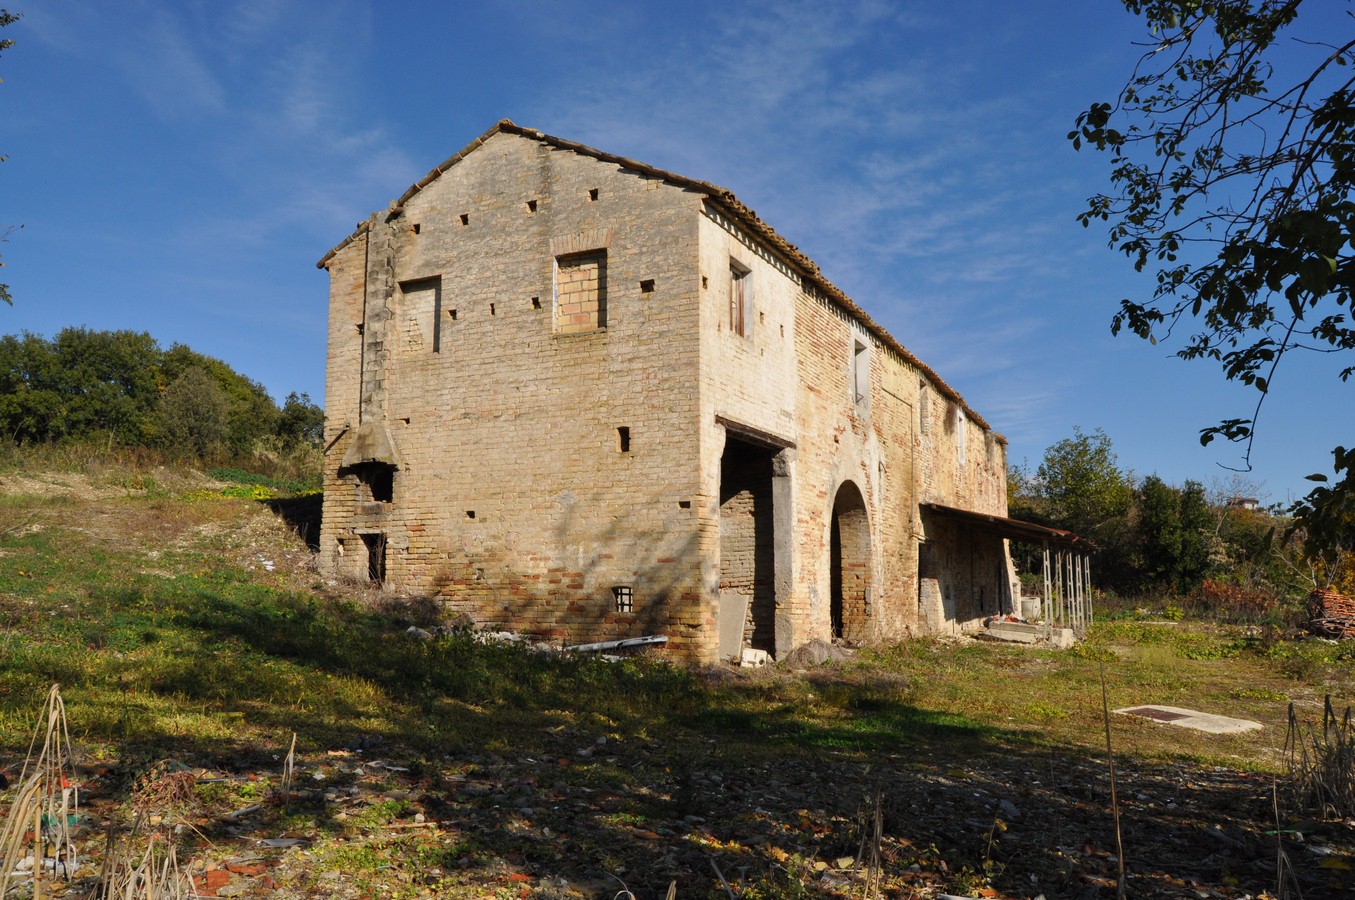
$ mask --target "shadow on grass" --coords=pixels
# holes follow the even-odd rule
[[[363,833],[373,848],[332,847],[328,866],[373,873],[398,864],[418,878],[431,867],[492,879],[505,859],[534,878],[565,877],[596,896],[616,893],[606,875],[621,872],[636,895],[657,896],[676,878],[683,897],[718,893],[712,859],[746,896],[838,896],[846,889],[810,864],[856,855],[874,796],[881,797],[887,866],[900,880],[912,868],[953,893],[973,893],[985,881],[1009,896],[1098,896],[1112,872],[1108,781],[1103,763],[1080,751],[1036,746],[1029,735],[910,704],[906,681],[852,682],[827,671],[794,678],[720,679],[644,657],[621,661],[538,653],[518,645],[478,642],[464,633],[424,641],[404,633],[410,621],[354,603],[274,590],[229,567],[200,576],[113,578],[125,561],[95,562],[71,576],[78,604],[58,617],[32,611],[45,590],[24,559],[6,581],[22,640],[1,642],[0,709],[16,710],[26,687],[61,680],[78,734],[114,743],[131,769],[153,759],[190,758],[228,770],[278,772],[278,751],[296,730],[309,771],[329,765],[327,751],[358,744],[357,764],[386,755],[408,770],[372,787],[373,802],[396,790],[440,824],[437,841],[377,820],[336,819],[336,808],[313,796],[297,802],[293,814],[311,818],[316,836]],[[1238,878],[1254,893],[1274,883],[1267,861],[1268,782],[1243,774],[1120,762],[1129,867],[1142,893],[1187,881],[1207,887]],[[1307,896],[1318,896],[1333,877],[1301,856]],[[258,827],[283,830],[283,811],[268,804]],[[48,557],[64,550],[31,535],[26,545]],[[345,789],[363,779],[350,773],[326,782]]]
[[[319,550],[320,531],[322,515],[323,495],[319,493],[294,497],[270,499],[258,501],[283,520],[287,527],[301,538],[313,553]]]

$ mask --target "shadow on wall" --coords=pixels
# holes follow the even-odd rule
[[[455,609],[469,615],[479,623],[573,643],[665,633],[678,647],[704,643],[705,617],[696,513],[684,509],[682,515],[691,517],[685,538],[673,543],[674,528],[655,528],[651,519],[642,529],[628,516],[613,516],[601,531],[580,524],[584,510],[616,505],[607,498],[585,498],[570,497],[563,505],[550,545],[537,551],[469,539],[461,545],[460,558],[447,564],[433,576],[433,589]],[[482,519],[468,528],[482,527]]]

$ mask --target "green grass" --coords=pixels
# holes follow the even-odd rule
[[[1313,699],[1331,691],[1349,697],[1353,653],[1348,645],[1274,639],[1239,629],[1117,621],[1098,624],[1075,653],[920,639],[861,653],[850,663],[795,679],[768,677],[720,683],[650,658],[614,663],[587,656],[562,658],[511,645],[480,643],[465,634],[418,642],[403,633],[412,620],[370,603],[328,595],[308,585],[269,583],[221,544],[217,526],[262,512],[228,499],[179,503],[153,498],[124,500],[125,541],[93,541],[78,531],[79,509],[5,498],[0,504],[29,509],[48,520],[40,530],[0,537],[0,652],[8,662],[0,674],[0,744],[16,748],[31,727],[32,699],[59,681],[84,734],[94,741],[145,743],[173,739],[203,746],[275,739],[295,729],[313,746],[343,740],[360,730],[429,749],[496,741],[509,746],[543,723],[593,721],[631,734],[716,733],[761,747],[866,754],[941,740],[979,745],[1009,742],[1094,749],[1099,741],[1099,663],[1105,663],[1112,706],[1158,703],[1193,706],[1279,725],[1288,699]],[[1273,765],[1272,742],[1199,741],[1186,732],[1116,721],[1144,753],[1232,759],[1267,769]],[[157,530],[168,521],[185,536],[169,549],[153,548]]]
[[[724,771],[823,771],[834,790],[864,792],[877,773],[955,780],[960,797],[985,781],[984,762],[997,760],[1035,772],[1083,765],[1104,755],[1100,673],[1103,665],[1112,708],[1157,702],[1254,719],[1266,730],[1242,737],[1210,736],[1129,717],[1111,717],[1116,751],[1129,765],[1166,760],[1269,772],[1279,770],[1288,703],[1317,716],[1326,693],[1342,708],[1355,697],[1355,646],[1187,621],[1155,624],[1125,616],[1098,624],[1072,652],[933,638],[876,648],[810,672],[758,671],[712,675],[644,657],[619,662],[542,654],[518,645],[481,643],[462,633],[423,642],[404,634],[410,624],[428,625],[429,604],[402,603],[359,586],[325,583],[310,569],[306,547],[260,502],[191,491],[191,478],[171,472],[137,482],[112,469],[100,477],[109,490],[0,497],[0,537],[0,760],[6,770],[21,759],[49,685],[60,682],[76,745],[128,776],[109,787],[124,804],[136,776],[157,760],[181,760],[258,779],[198,784],[193,800],[202,814],[216,817],[255,803],[266,807],[270,834],[299,832],[313,839],[314,876],[338,868],[369,894],[483,896],[504,864],[546,872],[563,849],[599,874],[634,866],[661,846],[635,832],[662,830],[664,854],[685,852],[684,816],[711,817],[707,830],[763,828],[753,805],[724,823],[712,816],[703,775]],[[772,833],[808,855],[736,875],[733,863],[759,859],[750,849],[719,844],[727,872],[744,896],[789,896],[814,883],[813,859],[853,854],[859,844],[846,813],[805,809],[784,817]],[[300,756],[325,773],[301,775],[303,794],[285,811],[271,794],[293,731]],[[982,869],[981,846],[945,850],[956,890],[998,877]],[[538,778],[531,826],[517,830],[515,786],[527,774]],[[451,777],[504,784],[504,799],[458,794]],[[398,778],[357,766],[388,753],[411,771]],[[942,857],[917,833],[907,851],[927,868]],[[365,756],[344,750],[357,739],[382,742]],[[317,798],[332,783],[344,799],[332,805]],[[438,831],[411,820],[418,809]],[[234,475],[242,487],[265,484]]]

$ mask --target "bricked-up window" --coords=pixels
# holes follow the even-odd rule
[[[750,269],[734,260],[730,260],[730,306],[729,323],[731,332],[744,337],[752,337],[752,314],[753,304],[751,276]]]
[[[441,277],[435,277],[400,283],[401,297],[401,309],[400,324],[402,345],[406,351],[418,352],[430,349],[434,353],[441,353]]]
[[[555,271],[555,332],[561,334],[580,333],[606,329],[606,250],[590,252],[557,257]]]
[[[612,592],[615,611],[622,613],[633,612],[633,588],[630,586],[619,585],[612,588]]]

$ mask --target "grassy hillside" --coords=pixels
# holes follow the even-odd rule
[[[73,892],[95,877],[102,823],[128,823],[136,810],[192,861],[202,893],[302,896],[613,896],[624,885],[640,897],[660,896],[675,879],[680,897],[727,896],[720,875],[740,897],[861,895],[866,875],[855,859],[878,854],[885,896],[1072,896],[1104,890],[1115,870],[1099,674],[1104,665],[1112,708],[1154,702],[1249,718],[1266,725],[1260,736],[1212,737],[1126,717],[1112,717],[1131,892],[1146,896],[1241,896],[1276,890],[1272,773],[1281,772],[1288,702],[1306,719],[1320,715],[1322,696],[1355,697],[1351,646],[1197,625],[1122,621],[1098,625],[1087,644],[1065,653],[966,641],[916,640],[803,672],[691,672],[648,657],[612,662],[481,641],[465,631],[423,640],[406,630],[440,623],[435,600],[393,597],[317,576],[306,544],[274,511],[287,487],[243,476],[104,465],[96,460],[41,470],[11,460],[0,469],[0,771],[18,774],[48,685],[60,682],[88,796],[87,861]],[[1354,842],[1349,824],[1309,822],[1290,853],[1308,898],[1344,889]],[[297,734],[297,788],[281,797],[282,759]]]

